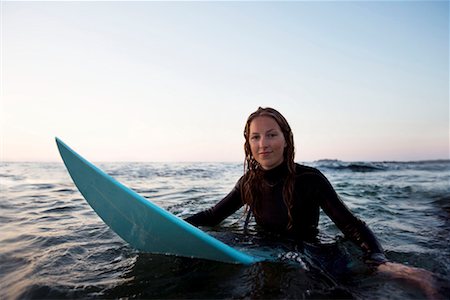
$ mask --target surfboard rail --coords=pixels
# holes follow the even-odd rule
[[[218,240],[201,230],[153,203],[118,181],[90,162],[66,145],[63,141],[56,137],[56,144],[65,165],[74,183],[85,199],[104,222],[117,234],[134,248],[140,251],[160,254],[164,254],[205,259],[236,264],[250,264],[260,261],[261,259],[243,253]]]

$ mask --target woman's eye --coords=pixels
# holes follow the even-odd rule
[[[252,141],[253,139],[253,141],[258,139],[260,137],[256,136],[252,136],[251,139]]]

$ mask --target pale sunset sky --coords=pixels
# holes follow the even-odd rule
[[[228,161],[243,162],[243,129],[247,116],[261,106],[269,106],[281,111],[293,129],[296,146],[296,161],[311,161],[328,158],[349,161],[360,161],[449,159],[449,1],[367,1],[211,2],[121,2],[91,1],[69,2],[57,1],[41,2],[1,1],[1,56],[0,161],[61,161],[54,140],[55,135],[91,161]]]

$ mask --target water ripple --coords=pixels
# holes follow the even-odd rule
[[[62,164],[12,163],[0,163],[0,280],[3,296],[7,299],[38,298],[295,298],[328,298],[357,295],[400,298],[406,294],[418,298],[418,293],[393,286],[386,287],[386,281],[360,274],[356,280],[345,278],[338,287],[333,282],[339,274],[325,274],[311,257],[300,251],[279,245],[279,240],[264,236],[252,220],[248,234],[243,233],[243,212],[239,211],[217,227],[204,229],[212,235],[241,250],[266,255],[274,260],[245,267],[185,258],[139,253],[132,249],[103,223],[75,188]],[[450,231],[449,162],[395,163],[391,162],[350,164],[338,161],[317,163],[350,209],[368,224],[380,239],[390,259],[427,269],[444,278],[450,277],[448,249]],[[147,163],[120,163],[100,165],[109,173],[144,196],[179,216],[184,217],[213,205],[229,192],[242,174],[242,164],[187,163],[181,164]],[[334,245],[335,251],[328,247],[320,251],[326,257],[332,252],[339,256],[345,253],[355,253],[356,261],[360,253],[355,245],[335,239],[335,235],[342,235],[336,227],[322,212],[320,241]]]

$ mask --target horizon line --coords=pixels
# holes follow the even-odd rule
[[[405,160],[353,160],[344,160],[333,158],[334,159],[326,158],[314,160],[295,160],[296,163],[306,163],[329,162],[358,163],[359,162],[382,163],[397,163],[432,162],[450,162],[450,156],[449,158],[427,159]],[[188,161],[190,160],[182,161],[158,161],[120,160],[114,161],[104,160],[91,161],[94,163],[157,163],[220,163],[238,164],[245,163],[242,161],[219,161],[221,160],[213,161],[206,160],[204,161]],[[0,163],[56,163],[63,162],[62,160],[0,160]]]

